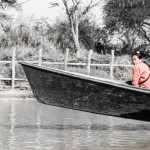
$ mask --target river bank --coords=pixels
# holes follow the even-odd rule
[[[18,89],[12,90],[8,89],[10,90],[1,90],[0,93],[0,99],[35,99],[31,90],[22,90]]]

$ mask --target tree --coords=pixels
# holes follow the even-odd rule
[[[105,28],[101,28],[97,25],[95,21],[91,20],[90,16],[89,18],[86,18],[81,21],[79,25],[79,39],[83,45],[84,45],[86,49],[92,49],[99,53],[104,54],[108,52],[108,43],[109,41],[107,31],[106,32]]]
[[[0,4],[0,8],[1,12],[0,13],[0,19],[3,18],[4,18],[8,15],[6,15],[1,11],[4,10],[8,8],[13,8],[17,9],[17,10],[21,8],[21,4],[18,3],[17,0],[1,0]]]
[[[81,49],[83,48],[87,49],[91,49],[95,50],[100,53],[101,53],[101,51],[109,50],[105,47],[107,47],[108,42],[107,38],[108,40],[107,32],[103,29],[100,28],[92,18],[91,20],[91,16],[89,17],[85,17],[87,18],[82,19],[79,25],[79,37],[80,45],[82,45]],[[66,48],[70,48],[73,53],[76,50],[71,32],[71,30],[69,20],[63,20],[63,21],[58,19],[56,23],[53,26],[54,32],[53,36],[56,38],[53,41],[57,47],[58,48],[59,46],[59,49],[65,50]],[[102,43],[103,49],[98,46],[97,48],[96,44],[100,42]]]
[[[83,5],[83,1],[79,0],[62,0],[63,4],[65,8],[66,13],[68,17],[70,23],[73,40],[76,48],[76,57],[79,58],[80,56],[80,50],[79,33],[79,24],[85,15],[94,7],[98,6],[98,5],[100,1],[101,0],[93,1],[95,0],[90,0],[90,2],[87,0],[87,6]],[[54,6],[58,6],[58,3],[51,3],[52,8]]]
[[[150,35],[148,32],[148,31],[150,28],[150,1],[148,0],[107,0],[105,5],[104,7],[104,11],[105,17],[104,17],[106,28],[111,32],[109,33],[113,33],[117,31],[122,32],[122,31],[133,32],[135,31],[137,35],[138,34],[145,39],[150,43]]]
[[[10,19],[11,19],[5,12],[6,9],[10,8],[14,8],[18,10],[21,8],[21,4],[17,3],[17,0],[1,0],[0,5],[0,23],[5,33],[5,29],[7,32],[8,28],[7,26],[6,26],[4,21],[6,20],[6,21]]]

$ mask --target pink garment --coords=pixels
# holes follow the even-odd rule
[[[150,75],[150,70],[148,66],[143,62],[136,64],[133,69],[133,72],[132,85],[144,88],[146,88],[150,89],[150,80],[149,73]],[[148,78],[149,76],[149,79],[147,81],[143,83],[140,83],[144,81]]]

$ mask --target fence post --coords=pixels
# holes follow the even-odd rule
[[[16,48],[14,46],[13,50],[12,59],[12,84],[11,84],[12,86],[12,90],[14,90],[15,82],[15,62],[16,52]]]
[[[87,63],[87,74],[90,75],[90,69],[91,61],[91,57],[93,52],[92,48],[91,50],[89,50]]]
[[[69,54],[69,48],[66,48],[65,61],[64,63],[65,67],[64,65],[64,70],[67,70],[67,65]]]
[[[113,81],[113,70],[114,58],[114,50],[112,50],[111,53],[111,57],[110,70],[110,77]]]
[[[42,48],[40,48],[39,51],[39,55],[38,66],[41,66],[42,58]]]

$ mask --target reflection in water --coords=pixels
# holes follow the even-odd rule
[[[146,122],[124,119],[106,116],[84,112],[68,109],[46,105],[41,104],[34,100],[30,101],[26,100],[14,100],[8,101],[0,100],[0,150],[64,150],[126,150],[150,150],[150,123]]]
[[[36,124],[37,128],[36,138],[35,142],[37,146],[36,145],[36,150],[38,150],[43,147],[40,146],[40,143],[41,132],[40,125],[41,125],[40,118],[40,110],[37,114],[37,120]]]
[[[10,136],[9,145],[9,149],[12,150],[16,148],[14,147],[15,145],[16,138],[15,133],[14,129],[15,131],[15,109],[14,102],[11,106],[10,119]]]

